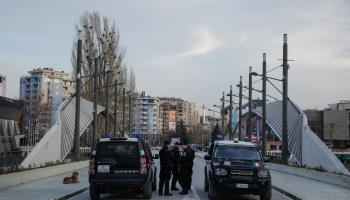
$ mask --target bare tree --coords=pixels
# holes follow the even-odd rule
[[[83,38],[82,43],[83,50],[82,55],[82,76],[89,76],[82,79],[82,96],[91,101],[93,100],[93,92],[94,88],[93,84],[94,62],[94,58],[98,59],[99,82],[98,99],[98,105],[105,105],[105,98],[110,98],[110,103],[109,108],[113,108],[113,95],[106,97],[105,92],[105,76],[106,66],[109,65],[110,73],[109,94],[113,94],[115,90],[113,86],[115,81],[127,83],[127,68],[125,64],[123,64],[123,60],[125,53],[125,48],[121,47],[119,42],[120,40],[120,34],[116,26],[115,22],[112,22],[106,17],[101,18],[100,14],[96,12],[90,13],[92,12],[85,11],[81,16],[79,22],[75,25],[76,33],[73,45],[71,59],[74,74],[76,74],[77,58],[76,60],[77,50],[77,45],[76,43],[78,35],[78,30],[81,30]],[[122,89],[117,89],[118,96],[121,97]],[[122,98],[119,97],[117,107],[121,105]],[[102,123],[97,123],[101,125],[98,130],[101,133],[103,129]]]

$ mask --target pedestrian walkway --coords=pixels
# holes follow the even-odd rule
[[[88,172],[87,168],[82,168],[84,169],[76,170],[80,173],[79,178],[80,183],[76,184],[63,184],[63,180],[65,176],[70,176],[72,172],[68,172],[64,174],[59,175],[46,178],[28,183],[18,185],[1,190],[0,191],[0,200],[17,200],[21,199],[32,200],[53,200],[66,195],[80,190],[84,188],[88,187],[89,183],[88,182]]]
[[[327,183],[322,182],[307,178],[287,173],[282,173],[277,171],[271,170],[272,181],[272,185],[276,187],[281,190],[293,195],[303,200],[346,200],[350,200],[350,189]],[[205,158],[206,152],[196,152],[197,157]]]
[[[292,194],[301,199],[306,200],[331,200],[329,199],[336,200],[350,200],[350,190],[346,188],[314,180],[286,173],[283,173],[275,171],[271,171],[272,180],[272,184],[280,189]]]

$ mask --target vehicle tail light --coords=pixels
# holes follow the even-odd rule
[[[93,150],[91,154],[91,158],[89,164],[89,174],[95,174],[95,170],[96,158],[96,150]]]

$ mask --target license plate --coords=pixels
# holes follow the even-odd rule
[[[241,184],[240,183],[236,184],[236,187],[239,188],[249,188],[249,185],[247,184]]]
[[[98,173],[109,173],[110,171],[110,166],[108,165],[98,165],[98,171],[97,169]]]

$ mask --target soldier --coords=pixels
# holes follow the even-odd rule
[[[171,176],[171,157],[168,147],[170,143],[169,141],[164,141],[163,147],[162,148],[159,152],[160,162],[160,169],[159,180],[160,178],[159,185],[159,195],[163,195],[163,186],[165,185],[164,191],[164,195],[166,196],[170,196],[173,194],[169,192],[169,183]]]
[[[181,147],[183,150],[181,154],[180,153],[180,158],[179,162],[180,166],[179,178],[179,182],[182,188],[182,192],[181,190],[180,194],[188,194],[188,192],[191,188],[192,177],[193,169],[192,171],[193,166],[193,162],[194,158],[195,155],[193,150],[188,146],[188,143],[186,139],[181,145]]]
[[[179,165],[180,152],[179,149],[180,143],[178,142],[176,142],[174,147],[171,151],[172,165],[172,170],[171,168],[172,173],[172,177],[171,190],[176,191],[180,190],[176,187],[176,182],[178,181]]]

